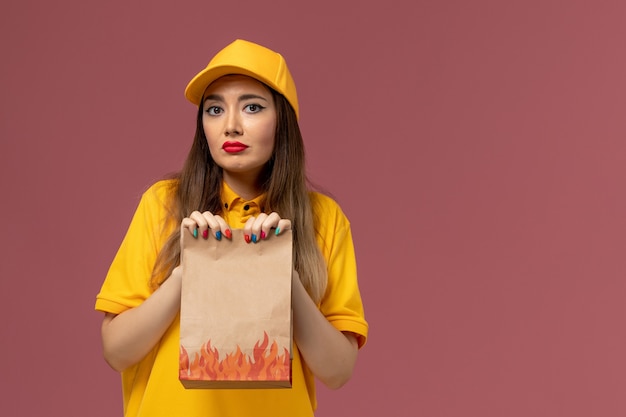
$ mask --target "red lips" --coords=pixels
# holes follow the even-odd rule
[[[222,148],[225,152],[230,153],[238,153],[243,151],[248,148],[248,146],[239,142],[233,141],[235,142],[228,141],[223,144]]]

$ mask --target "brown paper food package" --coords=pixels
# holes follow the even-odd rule
[[[292,330],[291,301],[292,257],[292,232],[287,230],[279,236],[272,235],[257,243],[245,243],[242,229],[234,229],[232,239],[194,238],[188,230],[182,230],[181,236],[182,254],[181,263],[183,272],[181,297],[179,379],[186,388],[291,388]]]

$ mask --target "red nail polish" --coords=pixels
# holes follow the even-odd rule
[[[202,233],[202,237],[205,239],[207,239],[209,234],[208,228],[206,231],[205,229]]]
[[[224,232],[224,235],[229,239],[231,239],[232,235],[232,234],[230,229],[226,229]]]
[[[265,239],[266,237],[266,233],[263,231],[261,231],[260,237],[261,239]]]
[[[250,243],[251,241],[250,235],[246,234],[245,233],[244,238],[246,242],[246,243]]]

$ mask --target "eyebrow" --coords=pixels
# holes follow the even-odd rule
[[[241,95],[238,99],[239,102],[252,99],[260,99],[266,102],[268,102],[268,101],[265,97],[254,94],[243,94],[245,95]],[[204,98],[203,103],[207,101],[207,100],[224,101],[224,97],[218,94],[210,94]]]

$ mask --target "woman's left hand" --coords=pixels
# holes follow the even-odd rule
[[[244,227],[244,237],[247,243],[256,243],[267,238],[274,228],[274,233],[277,237],[286,230],[291,230],[291,221],[288,219],[283,219],[275,212],[268,214],[262,213],[258,216],[249,218]]]

